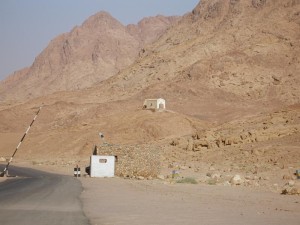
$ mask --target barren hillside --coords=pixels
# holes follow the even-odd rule
[[[270,106],[286,105],[298,103],[300,94],[298,88],[300,80],[299,74],[300,58],[299,1],[226,1],[203,1],[175,27],[169,30],[161,38],[146,49],[138,62],[110,80],[110,84],[128,91],[132,94],[141,92],[148,96],[156,92],[162,96],[169,96],[171,92],[177,103],[188,104],[192,103],[195,107],[200,103],[199,99],[204,102],[206,98],[213,98],[214,102],[228,102],[233,107],[236,101],[261,103]]]

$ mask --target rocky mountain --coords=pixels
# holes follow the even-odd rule
[[[188,14],[174,26],[170,28],[156,41],[141,50],[136,61],[116,75],[95,86],[85,90],[67,94],[69,101],[78,102],[80,98],[90,102],[101,102],[125,100],[129,100],[142,102],[144,98],[163,97],[168,100],[168,106],[178,112],[198,118],[217,122],[231,120],[244,115],[263,112],[290,105],[299,104],[299,53],[300,49],[299,36],[299,1],[288,0],[282,1],[219,1],[201,1],[190,14]]]
[[[200,105],[199,97],[202,101],[213,98],[209,105],[213,102],[238,102],[259,102],[264,105],[275,106],[283,104],[294,104],[299,103],[300,92],[298,87],[300,82],[299,71],[300,62],[299,21],[299,1],[290,0],[280,1],[234,1],[226,0],[224,1],[202,1],[192,12],[180,21],[178,25],[169,30],[157,41],[144,50],[142,57],[129,69],[122,71],[119,75],[110,80],[111,84],[123,88],[130,87],[131,94],[142,92],[149,96],[156,92],[162,96],[175,97],[177,103],[185,95],[184,104]]]
[[[166,17],[160,16],[145,18],[136,25],[132,25],[125,26],[115,19],[109,13],[103,12],[99,12],[91,17],[80,26],[74,28],[68,33],[63,34],[51,41],[45,50],[40,53],[36,58],[32,66],[25,71],[23,70],[17,72],[0,83],[0,100],[11,99],[26,99],[41,96],[58,91],[81,89],[92,85],[108,78],[133,63],[142,47],[154,41],[158,37],[170,26],[177,21],[178,17]]]

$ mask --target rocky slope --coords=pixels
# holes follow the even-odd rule
[[[58,91],[81,89],[106,79],[133,63],[142,47],[154,41],[170,26],[177,21],[178,17],[165,17],[161,16],[145,18],[136,25],[131,25],[125,26],[105,12],[99,12],[91,17],[80,26],[74,28],[68,33],[63,34],[51,41],[47,47],[35,60],[32,66],[25,71],[21,70],[0,83],[0,101],[9,100],[13,99],[17,100],[37,97]]]
[[[299,1],[203,1],[175,27],[167,31],[161,38],[146,49],[138,62],[131,67],[112,79],[111,83],[123,88],[129,87],[132,94],[142,91],[151,94],[151,89],[158,90],[160,95],[165,96],[172,92],[179,99],[181,95],[190,97],[184,100],[188,105],[190,101],[196,106],[199,98],[204,101],[209,96],[217,95],[215,100],[228,102],[232,101],[257,101],[268,105],[293,104],[299,102],[299,76],[300,56]],[[163,86],[166,88],[154,88],[157,86]],[[185,93],[178,93],[178,89]]]

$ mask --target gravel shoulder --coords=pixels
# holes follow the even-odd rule
[[[85,214],[90,220],[92,224],[129,224],[133,225],[144,224],[144,225],[151,224],[199,224],[199,223],[212,225],[223,224],[253,224],[257,225],[272,224],[287,224],[294,225],[299,224],[300,216],[299,208],[300,204],[300,200],[299,196],[285,196],[274,193],[253,190],[242,187],[227,187],[214,185],[190,184],[168,184],[158,180],[146,181],[127,180],[119,178],[107,179],[80,178],[84,189],[81,197]]]

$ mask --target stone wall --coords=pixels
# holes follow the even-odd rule
[[[108,144],[104,145],[98,147],[98,154],[103,155],[113,155],[117,156],[116,169],[115,173],[117,176],[131,178],[155,178],[159,174],[161,161],[160,158],[160,151],[161,153],[160,147],[156,146],[144,145],[112,145]]]

